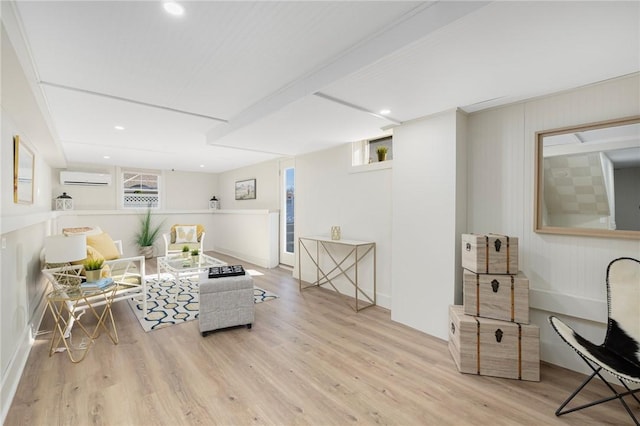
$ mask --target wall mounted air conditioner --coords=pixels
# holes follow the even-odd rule
[[[78,171],[60,171],[60,183],[63,185],[72,185],[95,186],[109,186],[111,183],[111,175],[106,173],[76,172]]]

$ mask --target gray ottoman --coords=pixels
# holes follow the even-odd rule
[[[254,318],[254,290],[252,277],[248,275],[216,278],[205,278],[201,276],[199,287],[199,325],[201,333],[204,336],[209,332],[224,328],[242,325],[251,328]]]

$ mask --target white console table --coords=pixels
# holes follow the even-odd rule
[[[368,241],[342,240],[335,240],[325,237],[311,236],[311,237],[298,237],[298,277],[300,291],[313,287],[319,287],[329,283],[337,293],[347,296],[340,291],[332,281],[342,276],[353,286],[354,292],[355,306],[350,305],[356,312],[376,304],[376,243]],[[367,256],[371,256],[373,292],[372,296],[368,295],[362,287],[359,281],[359,265]],[[303,250],[316,267],[316,281],[303,287],[301,261]],[[335,246],[342,246],[347,248],[347,253],[341,258],[337,258],[335,251]],[[362,295],[366,299],[364,307],[360,304]],[[353,278],[348,272],[353,269]],[[323,263],[322,258],[330,260]],[[329,265],[324,267],[325,263]]]

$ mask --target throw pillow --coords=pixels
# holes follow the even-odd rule
[[[176,243],[197,243],[197,228],[194,224],[190,226],[175,226],[176,234]]]
[[[98,235],[87,235],[87,245],[91,246],[97,250],[103,256],[105,260],[111,260],[120,258],[120,254],[115,244],[111,238],[108,233],[102,233]]]

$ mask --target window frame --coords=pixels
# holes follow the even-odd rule
[[[387,158],[383,163],[390,162],[393,158],[393,134],[387,134],[387,135],[372,139],[363,140],[352,143],[352,158],[351,167],[369,166],[378,163],[375,152],[372,154],[372,147],[381,146],[388,146]]]
[[[119,197],[121,208],[126,210],[148,208],[155,210],[161,209],[162,198],[161,194],[162,188],[162,173],[158,171],[141,170],[131,169],[121,169],[120,174]],[[137,175],[140,185],[142,185],[146,182],[155,181],[156,187],[154,191],[152,187],[146,190],[149,191],[148,198],[156,198],[155,203],[147,201],[145,202],[141,201],[137,203],[131,201],[127,201],[127,196],[131,196],[135,192],[131,192],[130,188],[126,187],[126,184],[131,181],[131,177],[127,178],[128,173],[130,175]],[[145,179],[145,175],[147,177],[151,176],[156,178],[154,179]],[[147,195],[144,193],[140,193],[140,195]]]

